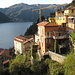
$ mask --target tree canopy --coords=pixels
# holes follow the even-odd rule
[[[73,0],[70,4],[71,6],[75,6],[75,0]]]
[[[36,33],[38,29],[36,23],[34,23],[26,30],[25,35],[34,35]]]

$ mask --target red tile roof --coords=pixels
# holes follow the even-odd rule
[[[39,23],[36,25],[41,26],[60,26],[55,23],[45,22],[47,21],[43,22],[45,21]]]
[[[33,36],[25,36],[25,37],[21,35],[19,35],[15,37],[14,40],[24,44],[28,42],[29,41],[33,40],[33,38],[30,38]],[[25,40],[24,41],[24,39],[25,39]]]
[[[20,40],[16,38],[14,38],[14,40],[19,42],[22,43],[25,41],[21,40]]]
[[[8,60],[6,60],[2,63],[5,64],[9,62],[9,58]]]
[[[75,9],[75,7],[70,6],[65,9]]]
[[[0,48],[0,52],[4,50],[5,49]]]
[[[10,53],[10,51],[6,49],[5,49],[0,52],[0,56],[10,57],[9,51]]]
[[[24,44],[34,39],[32,38],[28,39],[24,42]]]
[[[22,35],[16,35],[18,36],[14,37],[22,40],[26,40],[26,38]]]

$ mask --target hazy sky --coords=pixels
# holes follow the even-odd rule
[[[73,1],[71,0],[0,0],[0,8],[3,8],[8,7],[12,5],[20,3],[33,4],[60,4],[69,3]]]

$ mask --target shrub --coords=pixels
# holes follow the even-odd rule
[[[68,58],[64,63],[64,68],[65,72],[64,70],[64,75],[75,75],[75,57],[74,53],[70,53],[68,56]]]

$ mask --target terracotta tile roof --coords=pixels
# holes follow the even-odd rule
[[[68,18],[70,17],[75,18],[75,14],[71,14]]]
[[[14,38],[23,39],[21,40],[26,40],[26,38],[22,35],[18,35]]]
[[[34,39],[30,37],[33,37],[31,35],[29,36],[24,36],[26,37],[19,35],[15,37],[14,40],[24,44],[28,42],[29,41],[33,40]],[[25,39],[25,40],[24,41],[24,39]]]
[[[60,26],[55,23],[45,22],[47,21],[43,22],[45,21],[39,23],[36,25],[41,26]]]
[[[19,42],[22,43],[25,41],[21,40],[20,40],[16,38],[14,38],[14,40]]]
[[[36,25],[43,26],[44,26],[48,24],[50,22],[48,22],[44,21],[46,22],[41,22]]]
[[[70,6],[65,9],[75,9],[75,7]]]
[[[0,56],[10,57],[9,51],[10,53],[10,51],[6,49],[5,49],[0,52]]]
[[[0,48],[0,52],[4,50],[5,49]]]
[[[32,38],[28,39],[24,42],[24,44],[34,39]]]
[[[9,62],[9,58],[8,60],[6,60],[2,63],[5,64]]]

